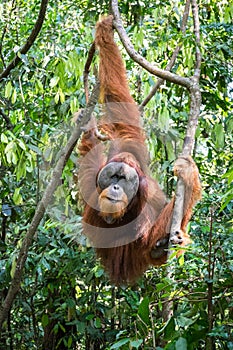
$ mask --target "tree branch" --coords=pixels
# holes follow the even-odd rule
[[[164,82],[164,79],[158,78],[154,86],[148,95],[141,104],[139,108],[141,110],[142,110],[155,94],[159,88]],[[185,34],[186,30],[186,26],[189,14],[190,4],[190,0],[187,0],[185,6],[180,29],[183,35]],[[166,71],[170,71],[174,65],[179,52],[182,46],[182,42],[181,44],[178,44],[174,51],[170,60],[165,69]]]
[[[84,89],[85,93],[86,103],[88,103],[89,97],[88,79],[89,74],[90,70],[90,67],[94,56],[95,50],[95,42],[93,42],[89,50],[87,60],[85,64],[83,75]]]
[[[199,49],[200,41],[200,32],[198,16],[198,8],[196,0],[191,0],[192,4],[193,15],[194,21],[194,32],[196,40],[196,58],[195,69],[193,77],[191,78],[192,84],[190,88],[190,110],[188,123],[182,151],[181,156],[187,156],[192,155],[193,150],[195,142],[195,135],[198,123],[198,119],[200,114],[201,98],[201,93],[199,84],[200,74],[201,58],[201,54]],[[174,206],[172,222],[170,232],[170,241],[175,236],[176,232],[180,230],[182,220],[183,212],[183,200],[185,196],[185,187],[181,178],[179,178],[177,184],[175,205]],[[168,253],[171,254],[171,251]]]
[[[214,314],[213,293],[213,285],[215,269],[215,262],[216,257],[214,256],[213,241],[213,208],[211,208],[210,211],[210,222],[209,241],[208,262],[208,273],[207,290],[208,312],[208,333],[212,333],[211,332],[213,328],[214,320]],[[205,349],[208,350],[213,350],[214,348],[214,343],[213,345],[214,340],[213,337],[212,337],[208,335],[206,338]]]
[[[16,295],[19,290],[24,267],[27,258],[28,252],[33,240],[33,238],[40,222],[44,215],[47,207],[50,202],[55,191],[60,181],[62,174],[63,169],[65,165],[81,134],[83,126],[87,124],[90,118],[94,108],[97,102],[99,94],[99,84],[96,84],[92,94],[86,107],[80,114],[75,127],[72,134],[69,139],[66,146],[62,151],[58,161],[54,169],[53,174],[51,180],[46,189],[41,200],[38,205],[30,226],[23,241],[21,246],[16,264],[15,272],[13,277],[6,297],[0,310],[0,331],[1,331],[3,323],[6,319]]]
[[[1,110],[3,109],[0,109],[0,115],[2,116],[6,123],[7,127],[8,130],[12,130],[13,128],[13,126],[11,122],[9,117]]]
[[[198,119],[200,112],[201,94],[198,82],[195,78],[195,84],[191,87],[190,92],[191,99],[190,112],[188,124],[182,150],[181,156],[186,156],[191,155],[193,150]],[[168,258],[173,254],[172,243],[171,243],[173,239],[180,230],[183,217],[184,202],[185,196],[185,186],[182,178],[178,178],[176,189],[175,199],[170,230],[169,245],[168,254]],[[168,321],[168,320],[173,314],[173,307],[172,301],[169,301],[163,305],[163,315],[164,321]],[[168,267],[167,276],[168,278],[172,278],[172,270]]]
[[[41,0],[41,4],[39,13],[38,18],[32,31],[27,40],[25,44],[18,52],[13,59],[6,68],[0,75],[0,81],[8,76],[12,69],[14,69],[21,60],[20,55],[22,54],[26,54],[33,44],[37,37],[42,27],[44,20],[48,2],[50,0]]]
[[[198,5],[196,1],[197,0],[193,0],[195,1],[192,1],[192,9],[194,26],[194,30],[196,47],[196,59],[194,76],[199,82],[200,76],[201,67],[201,63],[202,57],[201,59],[200,42],[200,27],[198,11]]]
[[[126,50],[131,58],[145,69],[152,74],[157,76],[162,79],[164,79],[177,84],[185,87],[189,89],[191,84],[191,80],[189,78],[183,77],[165,70],[159,68],[149,62],[135,50],[123,26],[118,7],[118,0],[112,0],[111,3],[112,11],[114,18],[113,24]]]
[[[199,47],[200,43],[200,35],[198,15],[198,10],[196,0],[192,0],[192,7],[194,22],[194,32],[196,40],[196,62],[194,75],[190,78],[181,77],[166,70],[162,70],[151,64],[135,50],[123,27],[118,7],[118,0],[112,0],[111,2],[114,19],[113,24],[118,33],[123,44],[130,57],[151,73],[158,76],[163,80],[167,80],[187,88],[190,92],[191,99],[189,119],[185,137],[181,156],[186,156],[191,155],[193,150],[198,119],[200,112],[201,96],[199,84],[201,56]],[[178,179],[176,194],[176,199],[174,207],[171,229],[170,241],[175,236],[176,232],[180,230],[183,214],[183,209],[185,189],[182,179]],[[190,2],[187,0],[184,13],[182,30],[185,30],[185,26],[187,21]],[[176,50],[180,49],[177,47],[172,58],[176,58]],[[173,62],[171,59],[170,63],[172,66]],[[171,253],[171,249],[170,251],[169,256]]]
[[[5,36],[7,32],[7,28],[9,23],[11,20],[11,16],[14,9],[15,1],[16,0],[12,0],[11,8],[9,12],[8,19],[8,20],[5,25],[3,29],[0,41],[0,57],[2,61],[3,65],[4,69],[5,67],[5,63],[2,51],[3,41]]]
[[[112,12],[114,16],[113,24],[118,33],[123,44],[130,57],[148,71],[163,80],[167,80],[169,81],[185,87],[190,91],[191,100],[190,107],[190,111],[188,124],[182,150],[181,156],[186,156],[191,155],[193,150],[198,119],[200,113],[201,97],[199,83],[200,75],[201,55],[199,45],[200,47],[200,34],[198,14],[198,9],[196,0],[192,0],[192,6],[194,26],[194,32],[196,40],[196,61],[194,75],[190,78],[181,77],[166,70],[162,70],[151,64],[135,50],[123,27],[118,7],[118,0],[112,0],[111,2]],[[171,227],[170,242],[176,234],[176,232],[180,230],[181,224],[183,217],[183,209],[185,193],[185,185],[180,177],[177,184],[176,196]],[[183,17],[183,23],[182,30],[185,30],[185,26],[188,18],[188,10],[190,6],[190,2],[187,0]],[[175,51],[172,58],[176,58],[176,50],[180,50],[179,45]],[[174,64],[171,58],[170,65]],[[171,255],[171,250],[169,250],[169,255]],[[156,84],[160,84],[159,80]]]

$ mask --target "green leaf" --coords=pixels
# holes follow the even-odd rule
[[[220,209],[220,213],[233,199],[233,188],[229,188],[231,189],[228,191],[227,191],[222,200],[223,203]]]
[[[12,93],[12,86],[11,81],[9,81],[6,86],[5,89],[5,98],[10,98]]]
[[[138,339],[140,340],[130,341],[130,346],[133,348],[137,348],[137,350],[142,343],[143,343],[143,339]]]
[[[176,342],[175,347],[176,350],[187,350],[187,342],[185,338],[180,337]]]
[[[20,193],[21,188],[16,188],[13,195],[13,200],[16,205],[19,205],[23,203],[23,199]]]
[[[41,320],[43,328],[44,327],[46,327],[49,323],[49,318],[47,314],[43,314],[42,316],[42,320]]]
[[[171,141],[167,141],[166,144],[166,148],[168,155],[168,159],[171,161],[175,159],[176,158],[174,150],[174,146],[172,142]]]
[[[24,142],[22,140],[18,139],[17,141],[19,146],[22,150],[26,151],[26,146]]]
[[[102,324],[101,326],[101,321],[99,317],[97,317],[94,322],[94,326],[97,328],[101,328]]]
[[[57,92],[54,99],[56,104],[58,104],[60,96],[59,92]]]
[[[41,149],[36,146],[32,144],[27,144],[28,148],[32,150],[34,152],[39,155],[42,155],[42,153]]]
[[[14,142],[12,141],[10,141],[7,145],[5,149],[5,152],[6,154],[14,148]]]
[[[226,178],[228,178],[228,184],[230,184],[233,180],[233,168],[229,170],[221,177]]]
[[[100,267],[99,266],[95,272],[95,277],[98,278],[102,276],[103,276],[104,272],[104,270]]]
[[[26,168],[25,155],[22,151],[18,164],[17,163],[16,174],[17,181],[19,181],[21,177],[25,177],[26,173]]]
[[[68,349],[69,348],[71,348],[73,340],[72,341],[72,336],[69,336],[67,344]]]
[[[162,290],[166,287],[166,284],[164,283],[157,283],[156,286],[156,291],[159,292]]]
[[[77,111],[78,109],[78,101],[76,97],[75,97],[71,100],[70,105],[71,113],[73,113]]]
[[[14,89],[12,94],[11,99],[12,104],[14,104],[16,102],[17,98],[17,93],[16,89]]]
[[[37,79],[36,81],[36,85],[38,89],[38,93],[39,91],[40,93],[44,91],[44,89],[43,85],[41,81]]]
[[[15,165],[17,165],[18,161],[18,157],[16,152],[12,152],[12,163]]]
[[[167,323],[166,324],[164,328],[164,338],[165,340],[169,340],[173,338],[175,331],[175,324],[174,317],[171,317]]]
[[[45,68],[49,62],[51,58],[48,54],[46,57],[45,55],[42,65],[42,67]]]
[[[65,102],[65,96],[61,88],[60,87],[58,91],[59,91],[60,102],[63,103]]]
[[[86,316],[86,320],[91,320],[96,316],[94,314],[90,314]]]
[[[179,258],[179,260],[178,261],[180,266],[183,266],[184,264],[184,254],[182,254]]]
[[[139,316],[145,324],[150,325],[149,308],[149,298],[147,297],[145,297],[141,302],[138,309],[138,314]]]
[[[216,124],[214,128],[215,142],[215,146],[219,149],[223,148],[225,143],[224,129],[222,124]]]
[[[1,141],[2,143],[6,143],[7,144],[8,143],[8,139],[6,135],[3,133],[1,135]]]
[[[66,330],[64,326],[60,323],[59,324],[60,328],[65,334],[66,332]]]
[[[169,116],[169,112],[165,106],[164,106],[160,114],[159,113],[158,122],[158,126],[161,131],[167,132],[169,128],[169,123],[170,119]]]
[[[177,319],[177,323],[180,327],[184,328],[188,328],[188,327],[196,322],[198,316],[194,318],[191,318],[185,317],[181,315],[182,316],[178,316]]]
[[[41,262],[42,266],[46,269],[44,270],[48,270],[49,272],[50,268],[50,265],[48,261],[47,261],[45,257],[44,256],[41,260]]]
[[[49,86],[52,88],[56,86],[58,83],[60,79],[59,77],[53,77],[50,81],[50,82]]]
[[[75,303],[74,299],[70,298],[69,297],[66,301],[67,306],[70,308],[74,308],[75,307]]]
[[[110,350],[115,349],[119,349],[121,346],[126,344],[129,343],[130,339],[128,338],[124,338],[122,339],[116,343],[111,346],[110,349]]]

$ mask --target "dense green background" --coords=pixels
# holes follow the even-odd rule
[[[204,191],[202,200],[197,206],[190,226],[194,243],[180,259],[171,262],[174,273],[173,281],[166,279],[166,268],[148,270],[136,287],[115,288],[109,284],[102,268],[95,259],[93,250],[82,244],[84,240],[80,233],[81,203],[76,200],[77,189],[74,185],[73,176],[78,155],[73,153],[64,171],[63,183],[57,190],[51,207],[41,223],[27,259],[21,289],[16,298],[0,339],[0,349],[157,349],[233,349],[233,245],[232,241],[233,155],[233,81],[233,3],[222,0],[200,0],[201,48],[203,57],[201,77],[202,105],[194,156],[200,171]],[[74,112],[85,105],[82,75],[88,52],[93,39],[94,26],[100,15],[108,12],[108,1],[50,1],[42,30],[29,52],[21,57],[22,61],[0,84],[0,127],[1,133],[0,156],[0,200],[1,210],[0,255],[0,299],[4,300],[15,266],[15,260],[38,202],[72,126],[70,121]],[[185,37],[180,35],[179,29],[184,1],[146,1],[120,1],[119,5],[126,29],[136,49],[151,62],[156,62],[161,68],[165,67],[178,42],[183,44],[173,70],[176,74],[192,76],[195,53],[192,20],[190,16]],[[189,96],[184,88],[166,82],[146,107],[144,115],[144,124],[148,137],[148,145],[151,156],[151,170],[169,196],[174,192],[175,180],[172,174],[172,164],[181,149],[189,110]],[[26,40],[37,18],[40,5],[39,1],[3,0],[0,6],[0,73],[6,67]],[[126,64],[131,92],[140,105],[157,80],[132,61],[125,52],[116,36]],[[174,300],[174,316],[165,324],[162,319],[162,306],[166,297]],[[95,81],[93,70],[89,78],[90,89]],[[213,320],[208,312],[208,304],[213,304]],[[205,342],[208,334],[214,342]]]

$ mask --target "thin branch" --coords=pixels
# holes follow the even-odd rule
[[[164,82],[164,79],[158,78],[154,86],[148,95],[141,104],[139,108],[141,110],[142,110],[155,94],[159,88]],[[186,26],[189,14],[190,6],[190,0],[187,0],[185,6],[183,15],[180,29],[183,35],[185,34],[186,30]],[[170,60],[165,69],[166,71],[170,71],[174,65],[179,52],[182,46],[182,42],[181,44],[178,44],[174,51]]]
[[[210,223],[209,242],[208,263],[208,273],[207,290],[208,310],[208,334],[212,331],[214,320],[213,296],[213,283],[214,277],[215,263],[215,259],[213,250],[213,208],[211,208],[210,211]],[[210,350],[214,349],[213,345],[213,339],[211,336],[207,336],[206,341],[206,350]]]
[[[4,67],[5,69],[5,63],[2,51],[3,41],[6,34],[8,25],[11,20],[11,16],[13,11],[15,7],[14,8],[15,2],[15,0],[13,0],[11,6],[11,8],[8,15],[8,20],[5,25],[3,29],[0,41],[0,57],[2,61]]]
[[[112,12],[114,16],[114,20],[113,23],[114,27],[117,31],[120,38],[126,50],[131,58],[145,69],[152,74],[157,76],[162,79],[164,79],[177,84],[185,87],[189,89],[191,85],[191,81],[189,78],[183,77],[165,70],[159,68],[149,62],[135,50],[123,26],[118,7],[118,0],[112,0],[111,4],[112,8]]]
[[[8,130],[12,130],[13,128],[13,126],[11,122],[9,117],[0,109],[0,115],[2,116],[6,123],[7,127]]]
[[[200,113],[201,97],[201,93],[199,85],[199,82],[195,80],[193,80],[193,84],[190,90],[190,109],[188,125],[187,127],[186,134],[183,145],[182,155],[185,156],[190,155],[193,153],[193,149],[195,144],[195,136],[198,123],[198,121]]]
[[[95,50],[95,42],[93,42],[89,50],[87,60],[85,64],[83,76],[84,86],[85,95],[86,99],[86,103],[88,103],[89,97],[88,80],[89,73],[90,71],[90,67],[94,56]]]
[[[200,48],[200,27],[198,11],[198,6],[196,0],[191,0],[193,17],[194,29],[195,40],[196,58],[194,73],[192,79],[191,77],[192,83],[190,90],[190,95],[191,99],[190,106],[190,112],[188,125],[184,141],[182,155],[191,155],[193,151],[195,140],[195,135],[198,123],[198,119],[200,114],[201,98],[201,93],[199,84],[201,68],[201,60],[202,60]]]
[[[26,54],[33,44],[37,37],[42,27],[45,17],[47,6],[49,0],[41,0],[41,4],[39,14],[36,22],[34,27],[25,44],[18,52],[13,59],[6,68],[0,75],[0,81],[4,78],[6,78],[10,73],[12,69],[14,69],[21,60],[21,59],[20,55],[25,54]]]
[[[202,57],[201,59],[200,42],[200,27],[198,11],[198,5],[196,1],[197,0],[192,0],[192,9],[194,26],[194,30],[196,47],[196,60],[194,76],[195,77],[199,80],[200,79],[201,63]]]
[[[83,126],[86,125],[90,118],[94,108],[97,102],[99,94],[99,84],[96,84],[92,94],[86,108],[81,112],[77,122],[78,123],[75,127],[72,134],[69,139],[66,146],[62,151],[58,161],[54,169],[53,174],[51,180],[46,189],[41,200],[38,205],[30,226],[22,243],[19,253],[18,259],[17,259],[15,272],[13,277],[6,297],[0,310],[0,331],[1,331],[3,323],[6,319],[11,308],[16,295],[20,288],[21,280],[23,272],[29,249],[33,241],[33,238],[40,222],[44,215],[47,207],[50,202],[57,187],[60,182],[61,177],[63,169],[65,165],[81,134]]]

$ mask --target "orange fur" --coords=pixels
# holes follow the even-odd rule
[[[112,282],[116,284],[135,282],[150,265],[160,265],[166,261],[166,254],[156,259],[151,258],[151,252],[157,241],[169,236],[174,199],[167,203],[166,198],[156,181],[149,176],[148,165],[148,153],[145,142],[145,134],[140,125],[140,114],[136,104],[130,94],[126,77],[126,73],[119,50],[113,38],[112,15],[97,23],[95,42],[99,50],[100,60],[99,74],[100,84],[100,102],[105,104],[105,114],[100,121],[98,127],[102,133],[106,133],[111,141],[111,145],[106,155],[104,151],[105,144],[97,139],[92,128],[84,133],[79,148],[82,158],[80,166],[80,187],[85,195],[85,207],[83,217],[83,227],[84,231],[96,248],[96,252],[109,275]],[[126,208],[126,198],[124,198],[124,205],[119,205],[119,211],[114,216],[120,220],[110,224],[104,222],[105,211],[109,211],[103,200],[107,195],[105,190],[101,193],[100,189],[95,187],[97,176],[102,167],[110,161],[125,162],[137,171],[139,179],[139,188],[136,195]],[[174,169],[177,175],[183,178],[185,185],[185,198],[181,234],[185,243],[189,242],[189,237],[185,231],[192,212],[192,208],[201,195],[201,188],[198,175],[198,170],[194,162],[191,158],[178,158]],[[118,234],[115,244],[111,242],[111,233]],[[131,240],[127,241],[129,232]]]

